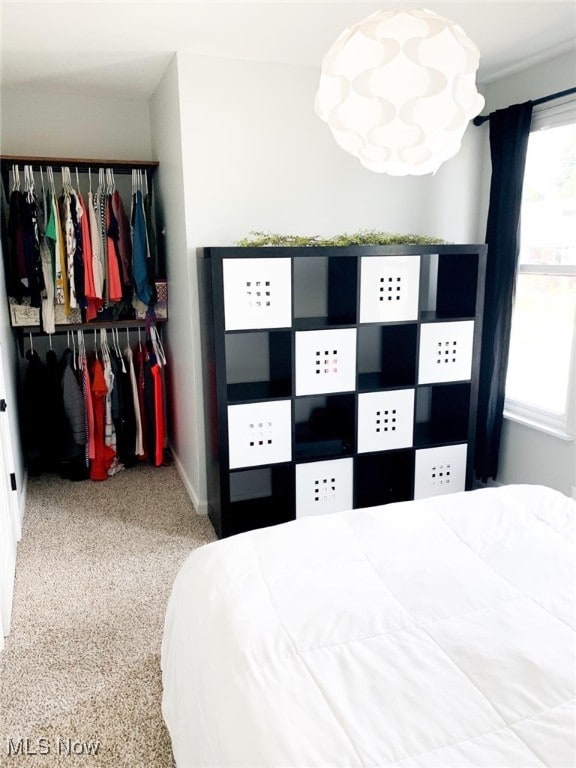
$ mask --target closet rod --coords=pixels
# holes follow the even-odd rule
[[[133,329],[141,328],[146,326],[146,319],[137,319],[139,320],[99,321],[93,321],[85,323],[72,323],[56,324],[55,329],[55,334],[62,334],[68,331],[73,331],[80,330],[89,331],[102,328]],[[27,334],[31,333],[36,336],[45,336],[50,335],[37,325],[23,325],[21,326],[13,326],[13,330]],[[158,325],[162,324],[166,322],[166,318],[156,318],[153,324]]]
[[[35,337],[42,337],[46,338],[50,336],[61,335],[67,332],[81,330],[87,333],[102,328],[108,329],[117,328],[120,330],[135,330],[146,328],[146,319],[140,319],[138,320],[112,321],[105,322],[75,323],[57,324],[54,334],[47,334],[43,329],[36,325],[22,326],[13,326],[13,329],[16,333],[18,348],[22,358],[24,355],[24,344],[25,338],[31,335]],[[154,323],[157,327],[166,322],[165,318],[157,318]]]
[[[32,165],[36,170],[41,167],[52,166],[58,167],[65,166],[76,167],[80,170],[85,170],[99,168],[112,168],[116,174],[127,174],[131,173],[132,169],[141,169],[155,171],[159,165],[159,161],[136,161],[92,159],[84,158],[49,157],[42,157],[7,155],[0,155],[0,162],[3,165]]]

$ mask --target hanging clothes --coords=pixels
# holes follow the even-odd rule
[[[108,276],[108,300],[116,303],[122,299],[122,284],[120,275],[120,271],[118,249],[119,229],[117,221],[112,208],[112,195],[106,195],[105,202],[106,251],[107,256]]]
[[[52,167],[46,166],[48,181],[46,196],[39,200],[35,196],[31,166],[24,166],[29,169],[32,185],[20,190],[19,169],[14,166],[14,189],[6,203],[8,214],[8,226],[3,229],[6,281],[9,295],[19,303],[29,303],[34,307],[41,307],[42,329],[54,333],[59,313],[56,308],[61,305],[67,318],[80,309],[83,322],[135,319],[135,309],[140,313],[152,312],[157,301],[156,280],[156,238],[153,222],[152,197],[141,171],[134,171],[130,215],[115,184],[112,169],[99,168],[99,184],[94,194],[91,187],[85,200],[80,192],[78,170],[76,188],[72,184],[69,166],[62,167],[62,191],[56,192]]]
[[[121,197],[117,190],[113,191],[111,200],[112,212],[117,224],[117,237],[116,244],[118,257],[121,269],[123,292],[123,298],[131,303],[132,299],[132,251],[130,235],[130,225]]]
[[[61,477],[72,480],[104,480],[141,461],[147,461],[153,466],[161,466],[167,463],[167,417],[165,380],[164,376],[166,360],[157,329],[153,326],[148,328],[145,343],[138,342],[133,351],[128,342],[121,352],[117,333],[112,329],[112,344],[108,344],[108,333],[101,328],[99,344],[95,341],[93,354],[87,356],[83,331],[77,333],[78,344],[76,348],[74,331],[68,339],[72,346],[67,347],[59,361],[53,349],[47,351],[45,365],[32,347],[26,354],[27,364],[24,380],[22,434],[24,448],[31,472],[58,472]]]
[[[99,201],[97,197],[98,193],[94,194],[90,191],[88,195],[88,206],[90,235],[92,255],[92,273],[94,289],[93,295],[90,294],[91,298],[100,300],[100,307],[104,302],[104,295],[105,273],[104,258],[102,250],[102,241],[99,228]]]
[[[81,219],[83,212],[77,192],[73,189],[70,189],[70,208],[73,228],[74,230],[75,248],[73,258],[74,286],[77,304],[80,308],[85,309],[86,303],[84,265],[84,241],[81,223]]]
[[[144,458],[143,434],[138,385],[134,363],[134,356],[131,348],[128,344],[124,350],[124,357],[128,368],[128,372],[130,383],[130,394],[131,394],[135,425],[134,446],[134,455],[138,458]]]
[[[141,190],[137,189],[133,196],[132,223],[132,243],[134,286],[134,304],[137,309],[152,307],[156,300],[156,293],[154,284],[151,278],[151,266],[146,223]]]
[[[28,286],[31,306],[36,307],[41,307],[41,298],[45,290],[40,249],[40,237],[38,223],[38,215],[37,204],[33,186],[29,185],[25,194],[24,209],[24,238],[23,242],[26,266]]]
[[[135,435],[135,423],[133,403],[131,396],[129,375],[122,356],[118,354],[116,350],[112,349],[110,354],[115,380],[112,403],[112,417],[116,433],[116,447],[119,460],[125,467],[135,464],[135,453],[134,449]]]
[[[95,458],[94,423],[94,410],[87,355],[83,346],[82,351],[78,358],[78,364],[80,375],[82,392],[84,400],[86,416],[86,441],[85,454],[86,466],[89,466],[89,462]]]
[[[145,365],[145,352],[143,344],[139,343],[134,351],[134,360],[137,383],[138,407],[140,415],[142,441],[140,457],[144,460],[148,459],[148,443],[149,415],[147,407]]]
[[[13,189],[10,194],[9,201],[9,211],[7,231],[8,237],[6,280],[8,293],[19,301],[28,293],[26,283],[27,276],[24,252],[24,197],[19,189]]]
[[[67,189],[59,201],[60,219],[63,227],[64,241],[64,245],[66,257],[66,267],[63,271],[66,276],[66,280],[69,294],[69,310],[78,306],[76,295],[76,286],[74,270],[75,268],[75,261],[74,257],[76,249],[76,243],[75,230],[72,218],[70,193]]]
[[[87,478],[88,474],[85,458],[87,435],[87,420],[83,390],[79,375],[75,352],[68,348],[64,353],[62,360],[62,376],[61,381],[63,406],[67,421],[68,430],[65,434],[60,472],[62,477],[73,480],[82,480]]]
[[[103,303],[101,297],[101,288],[98,296],[94,274],[95,260],[92,248],[92,238],[90,228],[90,209],[86,206],[82,196],[79,192],[77,202],[77,214],[79,218],[82,235],[82,251],[84,274],[84,292],[86,304],[86,320],[90,321],[95,319]]]
[[[19,173],[14,172],[14,188],[11,192],[9,206],[7,261],[6,276],[8,293],[19,301],[28,296],[32,307],[40,307],[41,297],[44,287],[44,282],[40,249],[37,204],[30,172],[25,166],[25,191],[19,191]]]
[[[70,315],[70,304],[67,274],[67,267],[65,243],[62,231],[61,221],[57,197],[54,190],[51,190],[50,197],[50,209],[48,221],[46,227],[46,236],[52,241],[54,250],[55,290],[55,300],[56,304],[64,305],[65,315]]]
[[[55,311],[54,307],[55,299],[54,265],[54,254],[45,230],[45,226],[46,198],[44,198],[43,205],[38,211],[38,220],[40,235],[40,242],[39,244],[44,286],[44,291],[42,292],[41,309],[42,326],[44,331],[49,334],[55,333]]]
[[[49,383],[46,367],[35,350],[29,349],[25,355],[27,362],[22,393],[21,424],[21,429],[23,448],[29,471],[32,475],[43,473],[50,464],[50,457],[54,447],[51,443],[53,437],[49,431],[49,421],[52,405],[49,400]]]
[[[108,390],[104,374],[104,367],[99,359],[95,357],[92,367],[92,394],[94,417],[94,458],[90,466],[90,476],[92,480],[106,480],[109,476],[108,471],[114,459],[114,451],[105,443],[105,413],[106,409],[105,400]]]

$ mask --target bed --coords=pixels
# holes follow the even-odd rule
[[[520,485],[494,488],[303,519],[214,542],[192,552],[176,578],[167,609],[162,647],[163,711],[178,768],[218,766],[251,767],[422,766],[444,768],[569,768],[575,765],[575,606],[574,597],[575,503],[558,492],[539,486]]]

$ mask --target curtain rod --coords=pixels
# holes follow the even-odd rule
[[[532,103],[535,106],[559,98],[576,93],[576,86],[568,89],[533,100]],[[489,113],[491,114],[478,116],[473,119],[473,123],[475,126],[479,126],[488,121],[493,113]]]

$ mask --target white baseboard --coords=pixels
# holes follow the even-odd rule
[[[179,475],[198,515],[208,515],[208,505],[207,501],[200,501],[196,492],[188,477],[182,464],[176,452],[171,448],[173,459]]]

